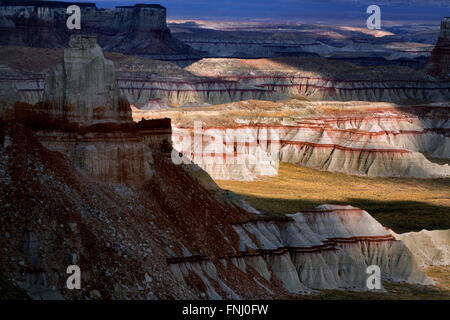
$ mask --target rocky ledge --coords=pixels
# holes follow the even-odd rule
[[[8,285],[36,299],[145,299],[294,298],[298,294],[308,294],[315,288],[366,290],[365,278],[368,264],[379,265],[384,280],[426,284],[432,283],[418,268],[413,256],[406,246],[363,210],[345,206],[322,206],[313,211],[304,211],[277,221],[254,221],[259,218],[243,208],[224,201],[220,202],[189,173],[170,159],[171,143],[170,120],[164,119],[132,122],[128,110],[119,108],[111,63],[105,60],[92,37],[72,37],[71,46],[65,51],[62,68],[55,69],[46,94],[49,100],[34,106],[17,102],[10,96],[4,103],[7,107],[0,124],[0,185],[2,213],[0,217],[1,279],[8,279]],[[74,264],[80,265],[82,274],[82,287],[79,291],[66,289],[67,267]],[[93,112],[100,106],[103,112]]]
[[[116,85],[114,65],[110,60],[105,59],[95,37],[79,35],[75,35],[70,38],[69,46],[64,52],[62,63],[58,65],[47,79],[43,96],[46,99],[33,106],[23,103],[15,103],[14,111],[8,110],[4,114],[31,127],[42,144],[49,149],[66,155],[74,164],[77,169],[88,177],[101,182],[130,184],[143,183],[151,177],[152,148],[163,149],[171,142],[171,131],[170,120],[144,121],[137,124],[132,121],[130,105],[126,100],[120,97],[119,89]]]
[[[446,79],[450,79],[450,17],[447,17],[442,20],[440,28],[440,32],[438,40],[434,49],[433,49],[427,69],[430,74]]]
[[[449,118],[449,109],[446,103],[433,105],[398,106],[394,104],[353,102],[349,103],[335,102],[309,102],[294,100],[277,102],[245,101],[237,103],[206,107],[143,111],[135,110],[133,114],[134,120],[162,117],[169,117],[173,119],[173,146],[187,158],[198,164],[214,178],[225,180],[252,180],[260,176],[276,176],[279,161],[297,164],[315,169],[367,176],[434,178],[450,176],[450,168],[448,164],[436,163],[436,159],[450,159]],[[202,122],[202,132],[195,136],[194,120]],[[201,140],[202,148],[193,148],[196,142],[198,146]]]
[[[81,33],[86,34],[96,34],[100,45],[104,50],[142,55],[160,59],[177,60],[196,59],[195,51],[180,41],[172,37],[171,33],[166,24],[166,10],[163,6],[151,4],[138,4],[134,6],[118,6],[114,10],[97,8],[94,3],[89,3],[42,1],[29,1],[1,0],[0,5],[0,26],[2,30],[0,37],[0,45],[17,45],[50,48],[65,48],[71,34],[80,32],[76,30],[68,30],[66,23],[68,16],[66,9],[71,5],[79,5],[81,12],[82,20]]]

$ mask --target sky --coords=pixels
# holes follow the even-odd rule
[[[450,0],[187,0],[168,0],[140,1],[118,0],[85,0],[82,2],[95,2],[98,7],[110,8],[120,5],[132,5],[138,3],[157,3],[167,7],[167,15],[169,19],[231,20],[244,20],[265,21],[263,20],[298,22],[328,22],[345,21],[363,25],[369,16],[366,12],[367,7],[372,4],[380,5],[382,18],[385,22],[418,23],[438,22],[445,16],[450,16]]]

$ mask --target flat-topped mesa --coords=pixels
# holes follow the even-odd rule
[[[66,11],[69,6],[74,5],[80,6],[81,16],[81,31],[85,34],[96,34],[98,38],[98,43],[104,50],[152,57],[160,60],[189,61],[197,58],[197,54],[192,48],[173,37],[166,23],[166,8],[156,4],[140,4],[133,6],[120,6],[113,9],[97,8],[94,3],[65,2],[57,1],[32,1],[0,0],[0,45],[11,45],[47,48],[65,48],[71,34],[80,32],[76,30],[71,30],[66,27],[68,15]]]
[[[435,47],[432,52],[429,63],[427,67],[428,72],[432,75],[447,79],[450,79],[450,17],[446,17],[441,21],[440,32],[439,37]]]
[[[132,121],[130,104],[121,98],[116,82],[113,62],[104,58],[101,48],[93,36],[73,35],[70,40],[68,48],[64,50],[63,62],[47,77],[44,92],[45,100],[32,107],[27,105],[15,107],[16,120],[25,121],[34,131],[40,142],[45,148],[65,154],[77,169],[90,179],[104,183],[135,185],[147,182],[153,175],[152,162],[154,153],[169,155],[171,151],[171,126],[170,119],[154,121],[143,121],[137,124]]]
[[[62,63],[47,77],[44,91],[45,111],[50,118],[54,119],[87,124],[99,121],[127,121],[131,121],[131,110],[127,101],[121,99],[115,80],[115,74],[113,62],[104,58],[102,51],[94,36],[72,35],[67,49],[65,49]]]

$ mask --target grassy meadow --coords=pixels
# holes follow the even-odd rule
[[[308,168],[290,164],[280,163],[279,174],[274,177],[265,177],[252,182],[238,181],[215,181],[222,188],[243,195],[248,202],[257,209],[270,216],[279,216],[288,213],[293,213],[306,209],[310,209],[324,203],[349,204],[367,211],[381,223],[399,233],[421,230],[450,229],[450,179],[375,178],[355,176],[315,170]]]

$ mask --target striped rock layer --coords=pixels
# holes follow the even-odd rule
[[[317,58],[277,58],[273,59],[241,60],[237,59],[204,59],[184,69],[172,70],[173,75],[168,75],[163,69],[156,71],[154,66],[151,70],[141,71],[142,63],[131,63],[124,66],[116,65],[116,81],[121,95],[138,108],[144,108],[157,98],[166,104],[179,106],[189,104],[197,105],[208,104],[216,104],[253,99],[273,101],[295,97],[304,97],[312,100],[365,101],[450,101],[450,82],[445,79],[437,79],[425,73],[406,68],[362,68],[338,62],[332,63]],[[10,82],[18,89],[23,101],[33,104],[42,100],[46,75],[41,72],[28,73],[20,72],[1,66],[0,82]],[[292,59],[295,67],[288,66]]]
[[[367,290],[367,267],[371,265],[379,266],[385,279],[415,283],[432,283],[418,269],[412,255],[403,243],[396,240],[392,234],[363,210],[349,206],[323,205],[313,210],[290,215],[290,219],[283,221],[268,221],[250,222],[232,226],[239,237],[239,251],[230,254],[232,264],[245,273],[256,272],[263,279],[255,281],[270,292],[262,283],[274,281],[280,282],[289,293],[309,293],[312,288],[319,289],[345,288],[353,290]],[[238,294],[226,286],[217,274],[214,262],[206,257],[188,255],[168,259],[172,271],[183,281],[194,275],[202,280],[209,298],[216,299],[221,298],[214,288],[218,287],[227,292],[226,298],[239,298]],[[230,262],[223,258],[218,260],[226,267]]]
[[[401,81],[375,80],[370,79],[355,81],[338,80],[304,76],[279,76],[268,74],[254,77],[238,76],[221,78],[201,79],[175,79],[153,78],[149,79],[122,77],[118,72],[117,83],[121,94],[132,104],[138,107],[143,107],[154,99],[159,99],[171,105],[197,104],[218,104],[236,101],[255,99],[276,101],[296,96],[307,96],[315,100],[330,100],[349,101],[353,100],[370,101],[384,101],[388,102],[406,100],[447,101],[450,99],[450,85],[447,81],[425,80],[405,80]],[[10,76],[3,76],[0,81],[13,82],[22,96],[22,100],[33,104],[42,99],[45,77],[41,75],[30,76],[22,75],[16,77]]]
[[[438,158],[450,159],[449,120],[447,107],[415,107],[411,113],[403,112],[393,109],[387,109],[366,113],[347,115],[330,114],[325,116],[299,118],[280,124],[238,124],[228,127],[204,127],[201,134],[195,135],[194,128],[180,127],[173,127],[173,146],[187,158],[198,164],[215,179],[253,180],[256,176],[276,175],[279,161],[303,165],[315,169],[370,176],[389,176],[426,178],[435,177],[445,177],[450,175],[450,169],[447,164],[442,165],[431,162],[423,153]],[[441,114],[436,117],[426,113],[440,110]]]
[[[175,165],[155,147],[151,147],[153,175],[148,179],[142,175],[141,183],[127,185],[116,181],[106,183],[93,176],[81,173],[70,159],[59,152],[49,151],[30,130],[16,122],[1,125],[0,164],[1,192],[8,195],[4,200],[4,210],[0,218],[0,243],[3,249],[0,261],[2,275],[24,290],[30,297],[38,299],[83,299],[97,297],[108,299],[235,299],[292,298],[315,289],[369,290],[366,284],[368,265],[378,265],[384,280],[424,284],[430,284],[430,280],[418,270],[413,256],[406,246],[364,211],[353,207],[328,205],[301,212],[279,220],[253,220],[249,213],[219,202],[181,167]],[[66,288],[67,266],[72,264],[82,265],[82,290],[70,290]]]

